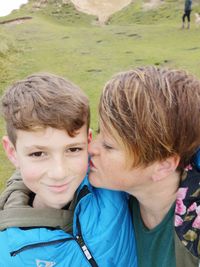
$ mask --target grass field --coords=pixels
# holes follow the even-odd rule
[[[129,69],[137,66],[153,64],[161,66],[184,68],[200,77],[200,29],[196,28],[194,24],[194,11],[200,11],[197,0],[193,5],[191,30],[181,30],[181,20],[183,5],[183,1],[165,1],[159,8],[144,12],[141,7],[143,1],[139,0],[112,16],[106,25],[99,26],[95,17],[80,13],[74,9],[71,4],[60,7],[50,2],[46,8],[36,11],[32,7],[32,1],[26,6],[19,11],[14,12],[6,18],[0,18],[0,21],[14,18],[22,16],[32,16],[32,19],[18,25],[6,24],[0,25],[0,92],[2,93],[7,86],[15,80],[23,78],[32,73],[46,71],[54,73],[68,78],[78,85],[86,92],[90,99],[92,112],[92,121],[91,125],[94,130],[97,126],[97,106],[101,90],[105,82],[116,72]],[[6,180],[14,170],[4,155],[2,148],[0,148],[0,189],[4,186]],[[0,123],[0,136],[4,135],[4,128],[2,120]]]

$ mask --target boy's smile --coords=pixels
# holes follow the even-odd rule
[[[71,201],[75,192],[79,186],[86,174],[88,165],[88,139],[86,126],[83,126],[74,137],[70,137],[66,131],[48,127],[46,129],[40,128],[34,131],[27,131],[17,130],[17,135],[16,150],[10,142],[12,149],[11,156],[8,155],[10,159],[13,157],[12,161],[20,171],[25,184],[30,190],[36,194],[33,206],[37,208],[46,207],[61,208]]]

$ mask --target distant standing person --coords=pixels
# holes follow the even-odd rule
[[[192,8],[192,0],[185,0],[185,4],[184,13],[182,17],[182,23],[183,21],[182,27],[184,30],[185,26],[185,19],[187,16],[187,23],[188,21],[187,27],[189,30],[190,26],[190,16]]]

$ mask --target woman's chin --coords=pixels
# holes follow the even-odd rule
[[[95,173],[90,173],[89,176],[89,180],[92,186],[96,187],[100,187],[101,186],[98,179],[96,178]]]

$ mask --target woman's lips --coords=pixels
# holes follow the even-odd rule
[[[90,169],[96,169],[96,168],[92,160],[90,160]]]

